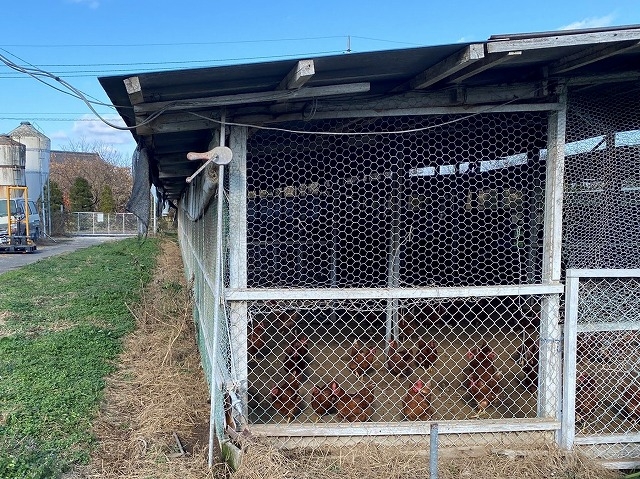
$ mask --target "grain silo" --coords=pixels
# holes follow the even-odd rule
[[[8,186],[25,186],[25,173],[26,151],[26,146],[14,140],[9,135],[0,135],[0,198],[8,199]],[[22,195],[17,192],[11,196]]]
[[[48,180],[49,176],[50,155],[51,145],[50,139],[33,127],[30,122],[24,121],[15,129],[8,134],[14,140],[26,146],[25,181],[25,185],[28,189],[29,199],[36,200],[43,199],[44,190]]]

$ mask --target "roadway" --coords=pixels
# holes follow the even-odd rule
[[[0,253],[0,274],[38,261],[48,257],[65,253],[70,252],[108,241],[122,239],[122,237],[102,236],[78,236],[74,237],[70,237],[47,239],[38,242],[36,251],[32,253]]]

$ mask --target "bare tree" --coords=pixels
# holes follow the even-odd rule
[[[130,160],[125,160],[122,154],[109,145],[99,141],[90,142],[84,140],[71,142],[63,148],[61,152],[52,151],[52,160],[50,166],[50,176],[59,186],[67,200],[74,181],[79,175],[89,182],[94,200],[93,209],[100,210],[99,201],[106,187],[110,187],[117,212],[124,212],[126,203],[131,193],[132,181],[131,170],[129,164]],[[66,206],[70,206],[68,200]]]

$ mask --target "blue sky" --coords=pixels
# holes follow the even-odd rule
[[[23,66],[34,66],[55,74],[95,100],[109,103],[97,77],[171,69],[201,67],[346,53],[348,46],[355,52],[371,51],[485,40],[494,34],[535,32],[574,28],[584,28],[640,24],[640,0],[486,1],[453,0],[436,2],[426,0],[397,2],[373,0],[276,1],[134,0],[33,0],[26,2],[4,2],[2,6],[3,25],[0,31],[0,54]],[[116,130],[99,121],[82,101],[0,64],[0,133],[8,133],[24,121],[29,121],[52,140],[52,149],[64,149],[71,143],[96,141],[112,146],[128,160],[134,147],[130,133]],[[113,120],[113,110],[99,105],[97,111]]]

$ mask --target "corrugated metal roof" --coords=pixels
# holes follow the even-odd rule
[[[205,118],[218,119],[224,108],[227,120],[260,125],[304,120],[311,101],[325,104],[325,119],[331,116],[331,102],[341,101],[341,112],[346,105],[383,108],[375,101],[410,98],[425,106],[460,107],[494,104],[505,96],[480,94],[487,91],[512,91],[513,102],[526,104],[557,101],[555,86],[562,82],[594,88],[605,87],[613,82],[637,82],[640,77],[640,25],[610,28],[491,36],[488,41],[329,56],[226,66],[112,76],[98,79],[128,126],[141,125],[132,136],[146,146],[150,157],[154,184],[171,199],[177,199],[186,185],[185,180],[199,165],[185,159],[188,151],[207,151],[216,123]],[[287,88],[286,84],[303,60],[310,60],[314,71]],[[522,91],[534,88],[536,95],[523,95]]]

